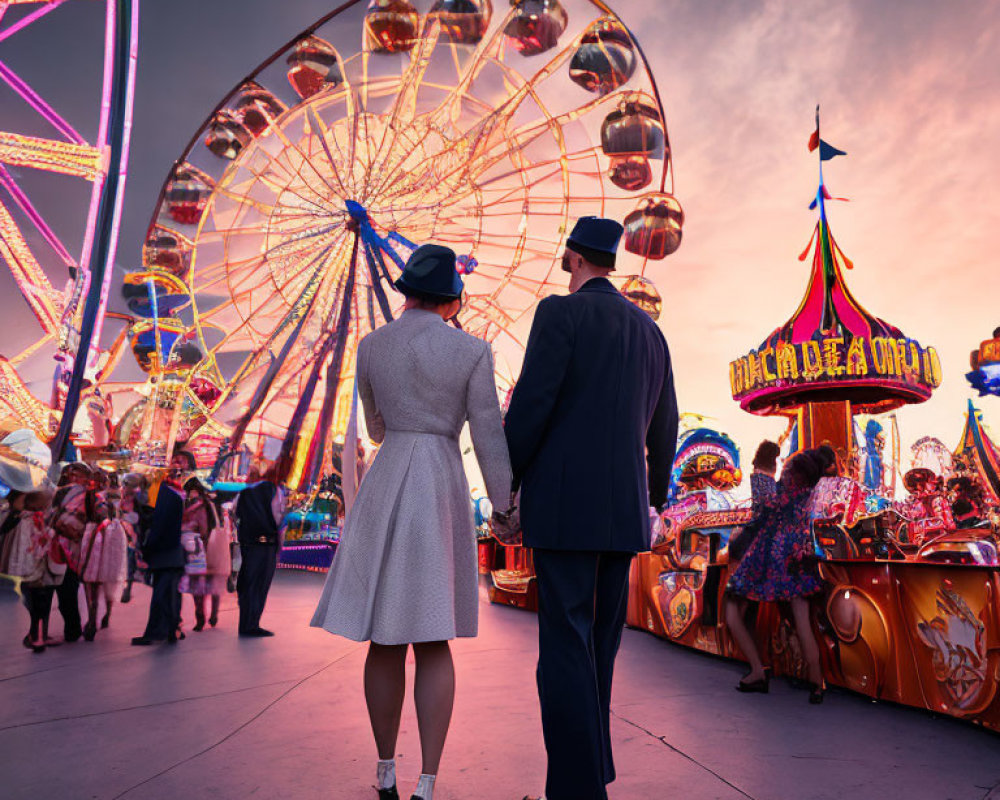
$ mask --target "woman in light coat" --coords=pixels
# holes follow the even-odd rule
[[[381,800],[398,799],[393,761],[404,693],[404,666],[408,645],[413,645],[416,662],[415,695],[424,770],[412,798],[431,799],[454,700],[454,669],[448,642],[453,638],[477,636],[478,590],[476,542],[470,493],[463,467],[458,437],[467,420],[489,497],[495,508],[506,509],[510,501],[511,472],[495,385],[490,345],[447,324],[460,310],[462,287],[453,250],[435,245],[423,245],[413,254],[396,286],[408,299],[401,317],[362,339],[358,351],[357,384],[370,436],[382,445],[359,489],[312,624],[349,639],[371,642],[365,669],[365,692],[379,756],[377,789]]]
[[[121,517],[116,495],[108,492],[88,495],[88,502],[93,503],[92,520],[86,525],[80,546],[80,559],[78,573],[83,586],[88,613],[88,620],[84,628],[85,641],[93,641],[96,635],[99,598],[103,595],[105,602],[105,612],[100,622],[100,629],[106,629],[109,625],[114,603],[118,598],[127,574],[129,541],[134,536],[129,525]]]

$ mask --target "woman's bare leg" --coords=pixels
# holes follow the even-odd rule
[[[818,644],[813,633],[810,617],[810,607],[807,598],[794,598],[791,602],[791,606],[796,629],[802,648],[803,655],[807,664],[810,682],[821,686],[823,681],[822,669],[820,661]]]
[[[765,670],[754,640],[746,626],[744,618],[747,607],[747,601],[741,598],[726,598],[725,609],[725,617],[728,630],[750,664],[751,671],[743,680],[748,683],[764,679],[765,675]]]
[[[455,671],[448,641],[414,644],[416,663],[415,686],[414,692],[422,752],[423,774],[436,775],[450,724],[455,694]]]
[[[115,598],[115,590],[118,584],[102,584],[102,591],[105,601],[105,613],[101,621],[101,629],[109,627],[110,620]]]
[[[365,695],[372,728],[380,760],[390,760],[394,758],[405,694],[405,662],[407,645],[381,645],[371,642],[366,662],[364,677]]]
[[[93,639],[96,633],[97,627],[96,621],[100,587],[99,583],[86,582],[84,586],[85,600],[87,608],[88,619],[84,631],[84,638],[89,641]]]

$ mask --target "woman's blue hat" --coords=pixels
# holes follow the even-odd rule
[[[579,218],[567,241],[566,247],[582,256],[595,266],[611,269],[615,268],[617,249],[624,230],[622,225],[615,220],[593,216]]]
[[[395,283],[396,288],[405,295],[433,301],[437,300],[448,301],[460,298],[464,288],[464,284],[456,268],[457,258],[455,252],[450,248],[434,244],[426,244],[419,247],[409,258],[400,277]]]

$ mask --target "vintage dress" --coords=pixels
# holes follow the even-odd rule
[[[357,641],[398,644],[476,636],[478,621],[478,584],[476,543],[471,499],[459,445],[459,433],[468,419],[473,444],[491,502],[499,509],[509,506],[511,475],[493,374],[493,360],[489,345],[446,324],[436,313],[413,309],[363,339],[358,349],[357,384],[370,436],[382,446],[362,481],[311,625]]]
[[[210,535],[211,516],[202,500],[188,501],[183,515],[181,541],[185,554],[185,575],[180,579],[179,592],[195,595],[220,595],[225,593],[228,569],[224,575],[217,573],[213,574],[209,564],[208,546]]]
[[[750,477],[753,515],[756,518],[761,512],[764,507],[772,503],[775,499],[777,488],[777,484],[773,476],[762,472],[754,471]]]
[[[107,590],[107,596],[117,597],[119,585],[124,582],[127,572],[128,534],[122,521],[116,519],[97,523],[88,523],[81,541],[81,556],[79,575],[82,582],[104,584]]]
[[[779,484],[775,499],[763,508],[756,537],[730,578],[727,587],[729,594],[757,601],[786,601],[794,598],[807,596],[819,591],[822,585],[813,560],[807,557],[813,553],[808,502],[811,494],[810,489]]]
[[[13,513],[5,520],[9,529],[3,542],[3,556],[0,560],[0,573],[21,579],[22,585],[28,588],[39,588],[61,585],[67,567],[57,562],[52,556],[55,534],[45,524],[43,514],[23,511]]]

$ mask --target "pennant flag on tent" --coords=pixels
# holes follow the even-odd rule
[[[825,141],[821,139],[819,143],[820,155],[821,161],[827,161],[837,156],[846,155],[846,152],[839,149],[829,144]]]
[[[817,104],[816,111],[816,127],[814,131],[811,135],[808,142],[808,150],[812,152],[819,148],[821,161],[827,161],[837,156],[846,155],[846,152],[839,149],[822,140],[820,133],[819,108]]]
[[[821,184],[817,193],[817,194],[809,205],[809,210],[815,210],[819,203],[821,194],[823,200],[834,200],[848,202],[850,199],[843,197],[835,197],[831,195],[824,184]]]
[[[815,151],[820,144],[820,130],[819,109],[819,105],[816,106],[816,127],[814,131],[811,135],[808,142],[808,148],[809,152]]]

